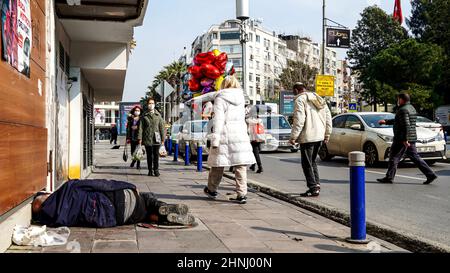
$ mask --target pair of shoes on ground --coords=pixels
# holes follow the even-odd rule
[[[189,209],[187,205],[183,204],[165,204],[159,207],[159,215],[166,216],[168,224],[173,224],[186,226],[190,226],[194,224],[195,222],[195,217],[192,215],[188,213]]]
[[[241,196],[237,195],[236,197],[232,197],[228,199],[231,201],[232,201],[236,202],[240,204],[245,204],[247,201],[247,197],[245,196]],[[218,194],[216,191],[210,191],[207,186],[204,188],[204,192],[206,195],[207,196],[212,199],[216,199]]]
[[[258,171],[257,169],[256,173],[261,173],[263,172],[263,168],[259,166],[258,167]],[[254,165],[251,165],[250,169],[251,171],[255,171],[256,167],[256,164],[252,164]]]
[[[159,171],[158,170],[152,171],[151,170],[148,172],[148,176],[152,176],[159,177],[160,175]]]
[[[432,183],[434,181],[438,178],[435,174],[431,175],[433,176],[427,177],[427,180],[422,183],[426,185]],[[388,184],[392,184],[393,182],[394,181],[386,177],[379,179],[376,180],[380,183]]]
[[[319,188],[315,187],[317,188],[312,188],[308,189],[305,193],[300,194],[301,197],[318,197],[320,194],[320,188]]]

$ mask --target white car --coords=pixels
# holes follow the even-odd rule
[[[272,115],[260,115],[259,118],[262,119],[264,125],[266,137],[266,141],[261,145],[261,151],[266,151],[289,150],[292,152],[297,152],[299,148],[290,144],[289,141],[291,133],[291,126],[284,115],[274,114]]]
[[[372,166],[381,161],[388,161],[390,147],[393,140],[393,125],[379,125],[377,121],[381,120],[394,119],[395,115],[391,113],[375,112],[360,112],[356,113],[341,114],[333,118],[333,130],[329,142],[321,147],[319,154],[320,158],[325,161],[330,159],[335,156],[339,156],[348,157],[348,153],[354,151],[363,151],[366,155],[366,166]],[[445,142],[441,134],[425,128],[417,127],[417,135],[418,139],[416,145],[419,155],[430,164],[442,159],[446,159],[445,152]]]
[[[440,123],[434,122],[431,120],[425,117],[421,116],[417,116],[417,121],[416,125],[419,127],[421,127],[429,129],[435,132],[436,133],[440,133],[444,138],[444,134],[443,127]]]
[[[208,120],[193,120],[185,122],[182,128],[181,134],[179,136],[179,154],[184,156],[185,151],[186,143],[190,143],[189,144],[190,159],[196,159],[192,156],[197,156],[197,149],[199,142],[203,148],[202,154],[206,156],[209,154],[209,150],[206,146],[207,142],[207,134],[208,134],[207,130]]]

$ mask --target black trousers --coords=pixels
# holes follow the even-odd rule
[[[136,149],[139,144],[139,142],[137,141],[131,141],[131,155],[133,155],[136,150]],[[140,161],[138,159],[137,163],[138,161],[138,166],[140,165]]]
[[[393,142],[391,146],[389,158],[388,167],[386,178],[392,180],[394,179],[397,169],[399,163],[406,154],[411,160],[420,170],[427,178],[433,176],[434,174],[433,170],[429,167],[427,163],[420,157],[417,151],[415,143],[410,143],[409,147],[405,146],[402,142]]]
[[[114,144],[117,144],[117,135],[112,134],[111,136],[110,143],[111,144],[114,140]]]
[[[302,167],[307,183],[307,187],[311,189],[316,188],[320,188],[320,180],[316,160],[319,150],[321,146],[322,142],[312,142],[308,143],[300,144],[301,156],[301,163]]]
[[[261,142],[252,141],[251,144],[253,149],[253,153],[255,157],[257,164],[258,168],[261,168],[262,166],[260,155],[261,146]]]
[[[155,171],[159,170],[159,153],[160,145],[156,145],[146,146],[148,145],[145,146],[147,157],[147,162],[149,171],[153,170]]]
[[[140,192],[139,194],[135,192],[136,200],[136,206],[130,218],[127,222],[127,224],[135,224],[143,222],[149,222],[150,218],[150,215],[158,215],[160,221],[164,221],[166,218],[163,216],[159,215],[159,208],[167,203],[158,200],[154,194],[150,192]]]

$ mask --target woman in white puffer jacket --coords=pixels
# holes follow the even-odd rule
[[[214,115],[212,127],[213,132],[210,136],[211,142],[211,147],[208,158],[208,164],[211,168],[208,179],[208,185],[204,190],[205,194],[212,198],[217,197],[217,190],[222,178],[225,167],[234,167],[235,173],[237,197],[229,199],[242,203],[246,203],[247,185],[247,165],[255,164],[255,160],[247,131],[247,127],[245,119],[245,101],[243,92],[237,79],[233,76],[227,76],[222,83],[221,90],[217,94],[214,100]]]

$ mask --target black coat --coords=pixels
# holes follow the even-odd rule
[[[395,119],[386,121],[386,124],[391,125],[393,124],[394,138],[394,142],[401,142],[405,141],[412,142],[416,142],[417,140],[416,124],[417,118],[417,113],[415,109],[411,104],[407,103],[399,107],[396,112]]]

